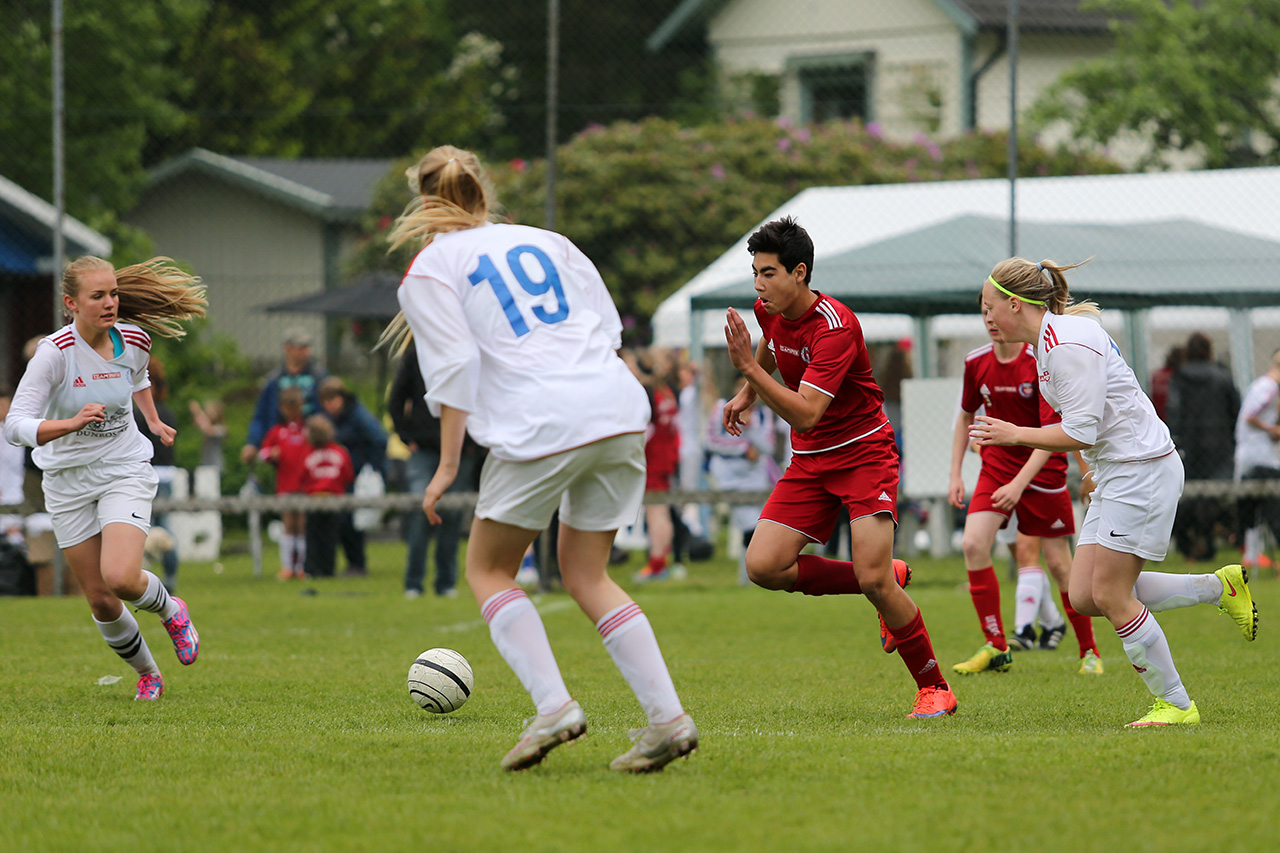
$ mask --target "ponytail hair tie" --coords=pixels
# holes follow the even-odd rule
[[[1044,268],[1043,263],[1037,263],[1036,265],[1037,269],[1039,272],[1043,272]]]

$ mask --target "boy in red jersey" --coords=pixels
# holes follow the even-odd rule
[[[279,395],[279,422],[266,433],[259,452],[261,458],[276,467],[276,494],[291,494],[300,492],[305,458],[310,449],[307,443],[303,418],[305,395],[300,388],[284,388]],[[305,513],[299,510],[284,510],[281,514],[283,529],[280,541],[281,569],[278,577],[282,580],[305,578],[305,550],[306,546]]]
[[[330,419],[321,413],[308,417],[305,423],[306,450],[300,482],[300,491],[308,495],[343,495],[355,480],[352,460],[347,449],[335,441],[335,429]],[[306,513],[306,574],[312,577],[333,577],[337,548],[341,526],[341,512],[327,510],[311,510]]]
[[[897,577],[892,556],[899,474],[898,457],[891,428],[883,412],[883,395],[872,375],[869,356],[858,320],[845,305],[809,288],[814,252],[810,236],[791,217],[767,223],[748,239],[757,298],[754,309],[764,335],[753,355],[749,331],[737,312],[729,308],[725,330],[730,359],[749,383],[724,407],[723,424],[731,435],[741,434],[746,410],[759,398],[792,426],[793,459],[766,504],[746,556],[748,578],[761,587],[810,595],[863,594],[874,604],[919,688],[909,717],[924,718],[953,714],[958,704],[938,665],[920,613]],[[804,546],[829,540],[842,504],[849,512],[852,563],[801,554]],[[771,378],[777,368],[785,385]]]
[[[1005,527],[1016,508],[1019,537],[1015,553],[1019,563],[1019,590],[1032,585],[1038,599],[1044,581],[1039,566],[1039,552],[1042,548],[1050,571],[1060,587],[1061,599],[1080,643],[1081,674],[1101,674],[1103,669],[1090,618],[1074,611],[1066,594],[1072,556],[1067,537],[1075,533],[1074,512],[1066,484],[1067,455],[1025,447],[982,447],[982,468],[969,505],[962,546],[969,580],[969,590],[986,642],[971,658],[952,667],[959,674],[1009,670],[1013,656],[1002,626],[999,583],[990,556],[998,529]],[[971,351],[966,358],[959,414],[956,419],[948,500],[954,507],[964,507],[965,487],[961,474],[963,457],[969,446],[969,429],[980,406],[988,414],[1020,425],[1039,426],[1060,422],[1060,418],[1039,394],[1034,350],[1030,345],[997,341]],[[1024,613],[1030,636],[1014,636],[1022,648],[1034,648],[1035,633]],[[1060,637],[1062,628],[1051,629]],[[993,339],[998,334],[989,326]]]

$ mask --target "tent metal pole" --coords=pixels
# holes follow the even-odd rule
[[[914,316],[913,320],[917,345],[914,349],[915,353],[913,368],[914,375],[921,378],[930,378],[934,376],[934,367],[937,357],[937,351],[936,342],[932,334],[932,316]]]
[[[1230,348],[1231,369],[1236,386],[1242,390],[1248,387],[1255,376],[1254,353],[1254,333],[1251,310],[1246,308],[1231,308],[1229,312]]]
[[[1149,309],[1139,309],[1124,312],[1127,360],[1134,372],[1140,386],[1149,393],[1150,389],[1150,374],[1148,362],[1149,338],[1149,328],[1148,321]]]
[[[1017,110],[1017,85],[1019,54],[1018,0],[1010,0],[1008,5],[1007,24],[1007,38],[1009,61],[1009,108],[1008,159],[1009,201],[1009,232],[1010,258],[1018,255],[1016,203],[1016,184],[1019,156]]]

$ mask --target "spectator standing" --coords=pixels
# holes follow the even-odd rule
[[[678,484],[681,491],[698,491],[705,483],[703,475],[707,452],[704,444],[707,428],[699,366],[688,360],[681,362],[679,369],[680,388],[678,395],[679,467]],[[680,518],[690,537],[706,537],[708,508],[702,504],[690,504],[681,510]]]
[[[721,420],[712,420],[707,424],[708,473],[713,486],[720,491],[767,492],[778,479],[779,472],[772,456],[776,431],[774,411],[761,405],[747,411],[741,434],[731,434]],[[746,566],[746,553],[764,505],[736,504],[730,510],[730,537],[740,537],[742,548],[739,564],[738,582],[742,587],[750,584]],[[729,400],[723,397],[715,402],[715,411],[722,411]],[[734,393],[740,393],[746,384],[745,378],[739,378]]]
[[[1181,346],[1174,346],[1168,351],[1164,365],[1152,373],[1150,389],[1150,397],[1159,419],[1168,423],[1168,404],[1169,388],[1173,375],[1185,360],[1185,349]]]
[[[385,476],[386,451],[388,435],[378,420],[349,389],[340,377],[328,377],[320,384],[319,397],[323,412],[334,425],[336,441],[346,449],[357,474],[368,466],[381,477]],[[343,511],[339,518],[339,537],[348,563],[347,576],[364,576],[368,574],[364,531],[355,526],[353,512]],[[355,481],[347,486],[350,492]]]
[[[175,450],[172,443],[167,444],[150,430],[141,408],[134,405],[134,417],[140,432],[151,442],[153,449],[151,463],[158,480],[156,497],[167,498],[172,496],[174,478],[177,470]],[[152,395],[156,412],[162,423],[176,430],[177,422],[176,414],[168,404],[168,386],[162,361],[152,357],[149,367],[152,384]],[[162,544],[160,561],[164,575],[163,584],[170,593],[175,592],[178,569],[178,552],[172,536],[161,537],[158,530],[153,530],[149,535],[149,546],[158,543]],[[171,533],[168,512],[154,515],[153,526]]]
[[[1186,480],[1229,480],[1234,474],[1235,423],[1240,406],[1240,396],[1228,369],[1212,360],[1212,343],[1206,335],[1198,332],[1190,335],[1185,350],[1186,361],[1174,373],[1170,381],[1167,413],[1170,432],[1184,464]],[[1190,560],[1211,560],[1217,552],[1215,529],[1221,518],[1221,501],[1212,497],[1191,497],[1180,501],[1175,526],[1175,538],[1179,551]]]
[[[303,493],[312,496],[341,495],[350,490],[355,478],[351,456],[344,447],[335,441],[335,429],[331,420],[323,414],[309,416],[305,422],[306,454],[303,459],[300,488]],[[306,513],[306,574],[314,578],[325,578],[334,576],[337,546],[341,533],[340,512],[329,510],[311,510]]]
[[[189,402],[189,410],[195,424],[203,436],[201,451],[201,466],[215,467],[221,476],[224,467],[223,449],[227,432],[225,421],[225,406],[220,400],[208,400],[202,405],[197,399]]]
[[[0,506],[15,506],[23,504],[25,499],[24,483],[25,479],[25,452],[21,446],[4,442],[0,447]],[[6,538],[15,545],[24,542],[22,515],[0,511],[0,537]],[[2,430],[12,402],[12,390],[7,386],[0,386],[0,430]]]
[[[1280,349],[1272,357],[1268,371],[1250,384],[1244,396],[1235,426],[1235,478],[1239,481],[1259,480],[1280,481],[1280,453],[1276,452],[1280,436]],[[1243,497],[1237,501],[1243,565],[1248,568],[1270,567],[1271,562],[1264,552],[1262,544],[1262,524],[1269,526],[1273,536],[1280,536],[1280,497],[1268,496],[1263,498]]]
[[[281,422],[270,428],[263,439],[260,458],[276,467],[275,490],[276,495],[300,493],[302,484],[303,464],[308,451],[304,423],[304,393],[300,388],[292,387],[281,390],[278,403]],[[305,514],[300,510],[283,510],[281,514],[283,529],[279,544],[281,560],[280,580],[301,579],[306,576],[306,557]]]
[[[645,434],[646,492],[669,493],[680,469],[679,401],[670,383],[672,370],[668,353],[662,352],[638,361],[640,382],[645,386],[651,409],[650,425]],[[671,504],[646,503],[644,512],[649,541],[648,564],[632,578],[637,583],[665,580],[671,576],[668,566],[674,542],[675,528]]]
[[[325,369],[311,359],[312,337],[302,329],[287,330],[284,336],[284,363],[269,375],[260,392],[249,427],[246,443],[241,452],[242,461],[249,463],[255,456],[270,428],[279,423],[279,395],[285,388],[297,388],[303,393],[303,417],[319,410],[318,390],[321,383],[328,375]]]
[[[405,352],[391,386],[388,403],[395,432],[410,451],[407,469],[408,492],[417,495],[423,494],[440,462],[440,421],[431,414],[425,398],[426,390],[418,364],[416,344],[411,343]],[[429,525],[425,514],[420,509],[407,512],[406,525],[408,550],[404,580],[406,598],[418,598],[424,589],[428,544],[435,537],[435,568],[434,591],[437,596],[456,597],[457,557],[464,516],[462,509],[442,509],[438,510],[442,522],[438,525]],[[457,477],[447,491],[451,493],[474,490],[480,450],[469,436],[464,440]]]

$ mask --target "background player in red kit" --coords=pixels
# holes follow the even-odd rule
[[[969,589],[986,643],[969,659],[952,667],[957,673],[970,674],[985,671],[1006,671],[1012,663],[1012,655],[1002,625],[999,582],[992,564],[991,554],[997,531],[1005,526],[1016,508],[1020,544],[1027,537],[1038,537],[1048,566],[1061,591],[1063,603],[1081,646],[1081,673],[1101,674],[1102,666],[1089,618],[1073,610],[1067,597],[1071,556],[1067,537],[1075,533],[1074,512],[1066,484],[1067,455],[1025,447],[982,447],[982,468],[969,505],[962,547],[969,579]],[[1027,344],[996,342],[975,349],[966,357],[959,415],[956,420],[948,498],[954,507],[964,506],[965,488],[961,473],[963,458],[969,444],[969,429],[980,406],[990,416],[1027,426],[1043,426],[1061,421],[1039,394],[1034,348]],[[1025,555],[1018,553],[1020,566],[1031,566]]]
[[[767,223],[748,239],[757,298],[754,309],[764,335],[753,355],[749,331],[737,312],[729,308],[725,330],[730,359],[749,383],[724,406],[723,423],[729,434],[740,435],[746,410],[759,398],[792,426],[793,459],[765,506],[745,559],[749,579],[765,588],[813,595],[862,593],[874,604],[919,688],[909,717],[926,718],[954,713],[957,701],[939,668],[919,610],[902,588],[907,578],[897,579],[892,554],[900,467],[893,432],[883,412],[883,394],[874,379],[860,324],[852,311],[839,302],[809,288],[814,252],[811,237],[791,217]],[[800,554],[805,545],[825,542],[832,536],[841,504],[849,510],[852,563]],[[777,368],[785,385],[771,378]]]

